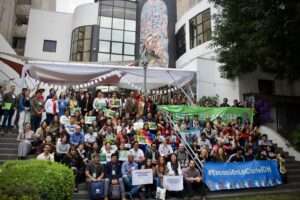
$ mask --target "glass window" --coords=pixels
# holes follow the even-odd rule
[[[123,47],[122,43],[120,43],[112,42],[112,53],[122,54],[123,52]]]
[[[135,57],[133,56],[123,56],[123,61],[134,61],[135,59]]]
[[[211,24],[210,13],[210,9],[209,9],[200,13],[196,16],[190,20],[190,44],[191,48],[193,48],[207,41],[211,40]]]
[[[114,7],[113,16],[119,18],[124,18],[125,14],[125,9],[124,8]]]
[[[127,19],[136,20],[136,10],[130,9],[126,9],[125,18]]]
[[[124,27],[124,19],[116,18],[114,18],[113,21],[113,28],[116,29],[122,29],[123,31]]]
[[[79,30],[78,35],[78,39],[83,39],[84,37],[84,29],[83,31]]]
[[[130,55],[134,55],[135,51],[135,45],[133,44],[126,44],[125,42],[124,47],[124,54]]]
[[[111,61],[122,61],[122,55],[118,55],[112,54],[111,57]]]
[[[77,43],[77,51],[83,51],[83,41],[81,40],[80,39]]]
[[[126,4],[126,8],[136,9],[136,3],[132,2],[127,2]]]
[[[111,28],[112,24],[112,18],[111,17],[107,17],[101,16],[100,21],[100,26],[103,27],[107,28]]]
[[[100,0],[101,5],[102,4],[109,5],[113,5],[113,0],[101,0],[103,1]]]
[[[136,30],[136,21],[132,20],[125,20],[125,30],[134,31]]]
[[[43,47],[43,51],[46,52],[56,52],[57,42],[58,41],[52,40],[44,40]]]
[[[85,31],[84,38],[86,39],[90,39],[92,35],[92,27],[91,26],[87,26],[86,28],[85,26]]]
[[[98,53],[98,61],[101,62],[106,62],[110,61],[110,54],[100,53]]]
[[[76,59],[77,61],[81,61],[82,59],[82,53],[78,52],[76,55]]]
[[[91,40],[84,40],[84,49],[82,50],[86,51],[90,51],[91,47]]]
[[[177,59],[181,56],[186,52],[186,48],[185,31],[185,26],[184,26],[180,28],[175,37],[176,37],[176,55]]]
[[[125,2],[127,1],[121,0],[115,0],[114,3],[115,6],[121,7],[125,7]]]
[[[113,7],[111,6],[102,5],[101,8],[101,13],[100,14],[101,16],[112,17],[113,9]]]
[[[123,40],[123,31],[119,30],[112,30],[112,41],[118,41],[122,42]]]
[[[99,44],[99,51],[102,52],[110,52],[110,42],[104,41],[100,41]]]
[[[111,29],[108,29],[100,28],[99,39],[104,40],[111,40]]]
[[[83,61],[87,62],[90,61],[90,52],[84,52],[83,55]]]
[[[135,43],[135,32],[133,32],[125,31],[124,37],[124,41],[130,43]]]

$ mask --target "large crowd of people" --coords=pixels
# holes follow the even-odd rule
[[[285,162],[283,154],[277,150],[267,136],[260,133],[258,127],[241,118],[225,123],[220,117],[213,121],[209,119],[199,120],[198,116],[187,117],[176,122],[176,127],[182,132],[193,132],[187,141],[198,159],[193,158],[182,141],[181,136],[170,122],[166,120],[163,114],[157,107],[153,99],[131,91],[127,96],[121,95],[117,92],[109,93],[82,91],[76,91],[69,89],[59,94],[54,89],[50,90],[49,95],[45,96],[43,89],[37,89],[34,94],[24,87],[20,95],[16,96],[14,92],[15,88],[13,85],[8,92],[4,93],[3,88],[0,89],[0,98],[2,121],[2,133],[11,128],[13,113],[18,110],[17,125],[19,134],[17,138],[19,142],[18,155],[19,159],[26,159],[29,154],[36,154],[38,159],[60,162],[73,169],[75,176],[75,192],[78,192],[78,184],[85,181],[90,184],[101,180],[104,184],[104,196],[107,200],[117,187],[122,199],[136,197],[143,198],[153,196],[157,187],[164,187],[162,180],[165,175],[173,176],[180,175],[184,176],[184,188],[186,196],[197,194],[205,197],[205,185],[202,180],[201,170],[195,167],[208,161],[219,162],[240,162],[256,160],[278,159],[281,173],[285,178],[286,173]],[[138,186],[132,184],[132,172],[136,169],[153,169],[154,184]],[[230,106],[226,98],[220,106]],[[187,104],[182,100],[174,99],[181,104]],[[234,102],[233,106],[240,106],[239,102]],[[179,192],[171,195],[181,195]]]

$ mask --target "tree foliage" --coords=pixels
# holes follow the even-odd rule
[[[293,81],[300,78],[300,0],[211,0],[220,11],[214,16],[216,21],[214,40],[214,45],[218,48],[219,60],[222,64],[221,69],[229,79],[240,75],[258,70],[273,74],[278,79],[286,79]]]

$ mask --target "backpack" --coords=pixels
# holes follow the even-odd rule
[[[99,181],[95,182],[91,182],[90,185],[90,199],[93,200],[98,200],[104,198],[104,181]]]

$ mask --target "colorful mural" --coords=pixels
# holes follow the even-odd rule
[[[141,24],[140,47],[140,51],[141,55],[145,50],[148,58],[148,66],[153,66],[168,67],[169,62],[168,45],[168,13],[166,3],[162,0],[147,0],[142,9],[141,16]]]

